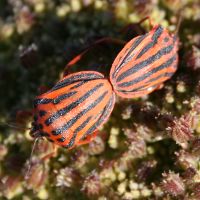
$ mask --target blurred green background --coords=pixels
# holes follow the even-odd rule
[[[198,143],[200,131],[199,113],[200,75],[199,71],[200,65],[200,5],[199,0],[76,0],[0,0],[0,141],[0,199],[65,199],[69,200],[82,199],[96,199],[101,200],[114,199],[184,199],[200,199],[199,184],[199,158],[199,149],[193,150],[194,141]],[[181,15],[182,20],[178,36],[180,40],[179,61],[179,67],[177,73],[165,84],[164,88],[151,94],[147,97],[126,101],[122,99],[118,100],[110,120],[101,130],[102,134],[90,144],[69,151],[59,148],[55,156],[41,160],[44,156],[53,151],[52,144],[44,140],[39,141],[34,153],[29,180],[24,179],[33,143],[28,130],[8,127],[6,123],[18,123],[20,127],[30,127],[32,119],[29,113],[32,109],[33,99],[43,91],[51,87],[61,78],[66,63],[79,53],[98,39],[105,37],[113,37],[127,41],[136,36],[148,32],[151,28],[148,21],[138,24],[145,16],[149,16],[154,24],[160,24],[171,32],[175,31],[178,20]],[[123,46],[106,43],[98,46],[87,54],[80,63],[74,66],[71,72],[91,69],[103,72],[107,77],[112,61]],[[188,179],[183,175],[189,169],[195,171],[192,177]],[[176,180],[176,184],[168,185],[162,184],[163,178],[168,182]],[[123,31],[128,24],[132,24],[132,28],[127,31]],[[194,134],[195,139],[187,132]],[[16,120],[16,113],[20,114]],[[183,137],[183,142],[178,140]],[[173,190],[168,190],[173,185]],[[174,122],[168,124],[168,120]],[[163,172],[169,173],[163,176]],[[192,179],[192,183],[187,180]]]

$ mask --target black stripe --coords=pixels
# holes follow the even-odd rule
[[[89,81],[81,81],[79,82],[75,85],[70,88],[71,90],[74,89],[78,88],[88,82]]]
[[[73,135],[70,140],[68,144],[63,147],[68,148],[69,148],[73,146],[77,135],[89,122],[92,118],[92,116],[91,116],[87,118],[80,126],[76,128]]]
[[[104,78],[102,74],[102,76],[98,74],[98,75],[94,73],[84,73],[84,72],[81,74],[75,75],[65,79],[57,83],[50,91],[51,92],[67,86],[78,81],[85,80],[89,80],[100,79]]]
[[[60,137],[62,138],[58,138],[57,141],[62,143],[63,142],[67,139],[64,137]]]
[[[172,72],[170,73],[165,73],[149,80],[150,81],[145,82],[143,86],[136,88],[132,90],[118,90],[118,91],[126,94],[128,93],[135,92],[139,92],[146,91],[148,88],[158,86],[156,85],[160,85],[157,83],[157,84],[152,86],[148,86],[150,83],[159,79],[162,77],[167,77],[165,78],[171,77],[174,73]]]
[[[173,35],[173,43],[177,42],[178,38],[177,35]]]
[[[109,115],[114,103],[114,95],[116,94],[113,94],[108,103],[105,107],[100,118],[91,126],[81,138],[80,140],[82,140],[82,141],[86,139],[88,135],[92,134],[96,129],[98,127],[102,124],[102,123],[108,116]]]
[[[147,81],[146,83],[150,83],[155,81],[161,78],[162,77],[170,77],[175,73],[173,72],[169,73],[165,73],[158,76]]]
[[[167,73],[160,75],[155,78],[153,78],[147,82],[149,82],[150,85],[153,81],[156,81],[161,78],[167,78],[171,77],[174,73],[170,72],[172,73]],[[144,89],[137,91],[140,92],[145,91],[149,89],[150,88],[152,88],[152,90],[158,87],[163,81],[163,80],[160,82],[155,84],[148,87],[145,87]]]
[[[142,81],[147,78],[151,76],[155,73],[159,71],[164,69],[165,68],[169,67],[174,61],[175,59],[176,61],[176,56],[171,57],[167,62],[166,62],[155,68],[154,68],[150,71],[149,71],[141,76],[134,79],[130,81],[121,83],[118,85],[116,86],[121,87],[127,87],[135,84],[141,81]]]
[[[89,122],[92,118],[92,116],[91,116],[87,118],[80,126],[75,129],[74,133],[79,133],[82,129],[86,128],[85,127]]]
[[[142,86],[135,88],[131,90],[117,90],[120,92],[124,93],[135,92],[142,91],[143,88],[149,85],[147,84],[143,84]]]
[[[66,99],[72,96],[77,93],[77,91],[73,91],[65,94],[60,95],[53,100],[53,104],[57,104],[61,102],[61,101]]]
[[[142,56],[149,50],[156,45],[159,38],[163,32],[163,28],[160,26],[158,26],[151,39],[153,40],[149,42],[140,52],[137,56],[136,59],[138,59]]]
[[[127,77],[135,73],[149,65],[161,58],[162,56],[167,54],[171,52],[172,51],[174,47],[173,45],[170,45],[158,51],[157,53],[143,61],[135,65],[131,68],[120,74],[117,79],[116,82],[120,82],[121,81]]]
[[[55,120],[69,112],[73,109],[77,107],[78,105],[84,101],[90,96],[94,93],[105,84],[101,83],[97,85],[93,88],[87,92],[81,97],[76,101],[61,109],[55,113],[50,117],[46,120],[45,119],[45,124],[48,126],[54,122]]]
[[[52,131],[53,136],[54,135],[58,135],[62,133],[68,129],[73,125],[84,115],[92,109],[102,101],[108,92],[107,90],[106,92],[105,92],[93,102],[86,108],[79,113],[71,119],[64,125],[63,126]]]
[[[47,112],[44,110],[39,110],[39,112],[38,112],[40,117],[41,117],[45,116]]]
[[[135,40],[131,47],[129,51],[120,63],[116,68],[113,74],[112,73],[112,78],[116,78],[115,77],[119,71],[123,66],[123,64],[127,63],[130,59],[129,55],[130,55],[135,48],[149,35],[147,34],[143,34],[145,35],[141,35],[140,38],[139,36],[137,40]],[[132,56],[131,57],[132,59]]]
[[[53,99],[41,98],[43,99],[35,99],[33,103],[34,107],[36,107],[41,104],[47,104],[51,102],[52,102]]]
[[[67,148],[71,148],[74,144],[77,134],[74,133],[71,139],[70,138],[70,142],[66,145],[65,145],[62,147],[69,149]]]
[[[163,32],[163,27],[159,25],[153,35],[152,38],[153,41],[156,41],[160,36]]]

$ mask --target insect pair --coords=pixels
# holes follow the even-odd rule
[[[83,71],[71,74],[66,76],[56,83],[54,87],[47,92],[37,97],[34,101],[34,109],[35,116],[31,133],[34,137],[43,136],[57,145],[70,149],[76,146],[88,143],[97,135],[98,130],[109,118],[114,107],[116,95],[123,98],[132,98],[144,96],[161,87],[162,83],[170,78],[174,74],[177,69],[178,59],[178,41],[176,35],[170,34],[166,29],[159,25],[155,25],[150,32],[136,37],[129,41],[122,49],[113,61],[110,71],[109,80],[103,74],[95,71]],[[75,58],[67,65],[70,66],[76,63],[87,50]]]

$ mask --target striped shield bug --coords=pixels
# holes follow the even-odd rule
[[[104,124],[108,119],[113,109],[115,102],[115,95],[125,98],[130,98],[141,97],[150,93],[160,87],[162,83],[171,77],[176,72],[178,61],[178,42],[177,37],[169,32],[160,25],[155,25],[149,33],[135,37],[124,46],[115,59],[110,70],[110,80],[106,79],[103,74],[93,71],[84,71],[73,73],[64,77],[51,89],[47,92],[37,97],[34,102],[35,110],[35,115],[33,125],[31,132],[32,136],[44,136],[51,141],[60,146],[70,149],[78,145],[85,144],[89,142],[96,136],[98,128]],[[73,65],[89,50],[89,48],[74,58],[67,66],[68,67]],[[120,41],[111,39],[111,42],[121,43]]]
[[[51,90],[35,99],[34,103],[35,109],[35,120],[33,123],[33,128],[31,132],[36,135],[46,136],[49,140],[63,147],[70,148],[81,144],[88,143],[96,134],[94,133],[98,127],[105,123],[108,119],[113,109],[115,102],[115,95],[111,85],[107,79],[100,73],[93,71],[83,71],[81,72],[74,73],[65,77],[56,84]]]
[[[132,39],[133,40],[129,41],[116,57],[112,65],[110,73],[110,80],[113,86],[115,93],[120,96],[124,98],[131,98],[140,97],[150,93],[157,88],[159,88],[162,83],[168,79],[173,75],[177,68],[178,58],[177,49],[178,51],[178,43],[177,39],[175,35],[170,35],[166,29],[159,25],[155,25],[150,32]]]

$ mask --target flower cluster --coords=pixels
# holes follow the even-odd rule
[[[200,82],[200,49],[199,16],[200,11],[199,0],[141,0],[59,0],[55,1],[43,0],[5,0],[0,2],[0,111],[0,199],[68,199],[72,200],[79,199],[115,200],[164,199],[171,200],[175,199],[196,200],[200,199]],[[29,134],[29,129],[25,131],[23,127],[30,127],[31,121],[32,100],[39,94],[52,86],[63,74],[63,67],[71,58],[79,53],[97,39],[108,36],[126,40],[149,31],[151,24],[147,21],[139,23],[144,17],[149,16],[153,25],[160,24],[172,32],[176,31],[176,26],[179,20],[177,13],[181,13],[182,20],[178,36],[180,45],[178,70],[170,80],[164,83],[163,87],[147,96],[132,100],[116,99],[116,105],[108,122],[99,130],[99,134],[90,144],[81,146],[69,151],[63,148],[58,148],[47,140],[41,139],[37,140],[31,159],[30,155],[34,141]],[[66,72],[86,70],[90,69],[100,71],[107,77],[110,65],[122,46],[106,44],[100,45],[88,54],[75,66]],[[7,127],[1,124],[8,121],[20,123],[18,128]],[[18,119],[14,118],[18,110]]]

